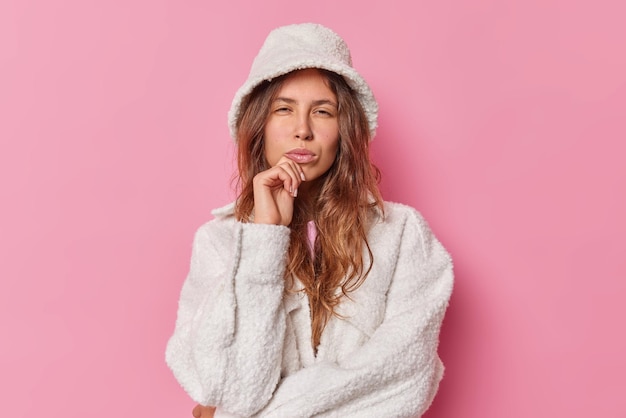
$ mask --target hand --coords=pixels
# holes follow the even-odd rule
[[[203,406],[199,404],[193,408],[192,413],[193,417],[196,418],[213,418],[216,408],[211,406]]]
[[[293,215],[293,201],[297,196],[298,188],[305,179],[302,169],[297,163],[283,156],[275,166],[256,175],[253,180],[254,200],[254,222],[287,226],[291,223]]]

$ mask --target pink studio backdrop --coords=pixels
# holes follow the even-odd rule
[[[174,324],[178,293],[187,270],[193,231],[210,217],[209,210],[233,199],[230,183],[234,159],[225,118],[234,91],[244,81],[251,61],[269,29],[282,24],[315,20],[336,29],[351,45],[355,64],[370,82],[381,104],[380,125],[373,154],[384,174],[382,186],[386,198],[418,207],[455,258],[457,284],[442,335],[441,353],[448,370],[428,418],[626,417],[626,337],[624,333],[626,278],[625,246],[626,58],[625,8],[621,1],[494,0],[416,1],[220,2],[182,0],[80,1],[4,0],[0,5],[0,338],[0,417],[189,417],[192,404],[165,366],[163,350]]]

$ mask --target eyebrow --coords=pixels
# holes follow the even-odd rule
[[[333,101],[329,99],[319,99],[321,100],[316,100],[311,103],[315,106],[324,105],[324,104],[334,106],[332,107],[337,107],[337,104]],[[289,98],[283,97],[278,97],[273,101],[275,102],[282,101],[291,104],[296,104],[297,100]]]

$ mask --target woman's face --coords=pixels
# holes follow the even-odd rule
[[[265,147],[265,156],[270,166],[275,166],[283,158],[290,158],[302,167],[307,181],[315,180],[327,172],[334,162],[337,153],[339,137],[338,105],[336,96],[327,85],[325,79],[317,69],[307,69],[294,72],[285,79],[275,99],[271,104],[270,114],[266,122],[264,131]]]

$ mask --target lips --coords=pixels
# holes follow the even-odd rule
[[[294,149],[285,153],[285,156],[295,162],[302,164],[308,163],[313,161],[317,157],[314,153],[308,150],[299,148],[298,149]]]

